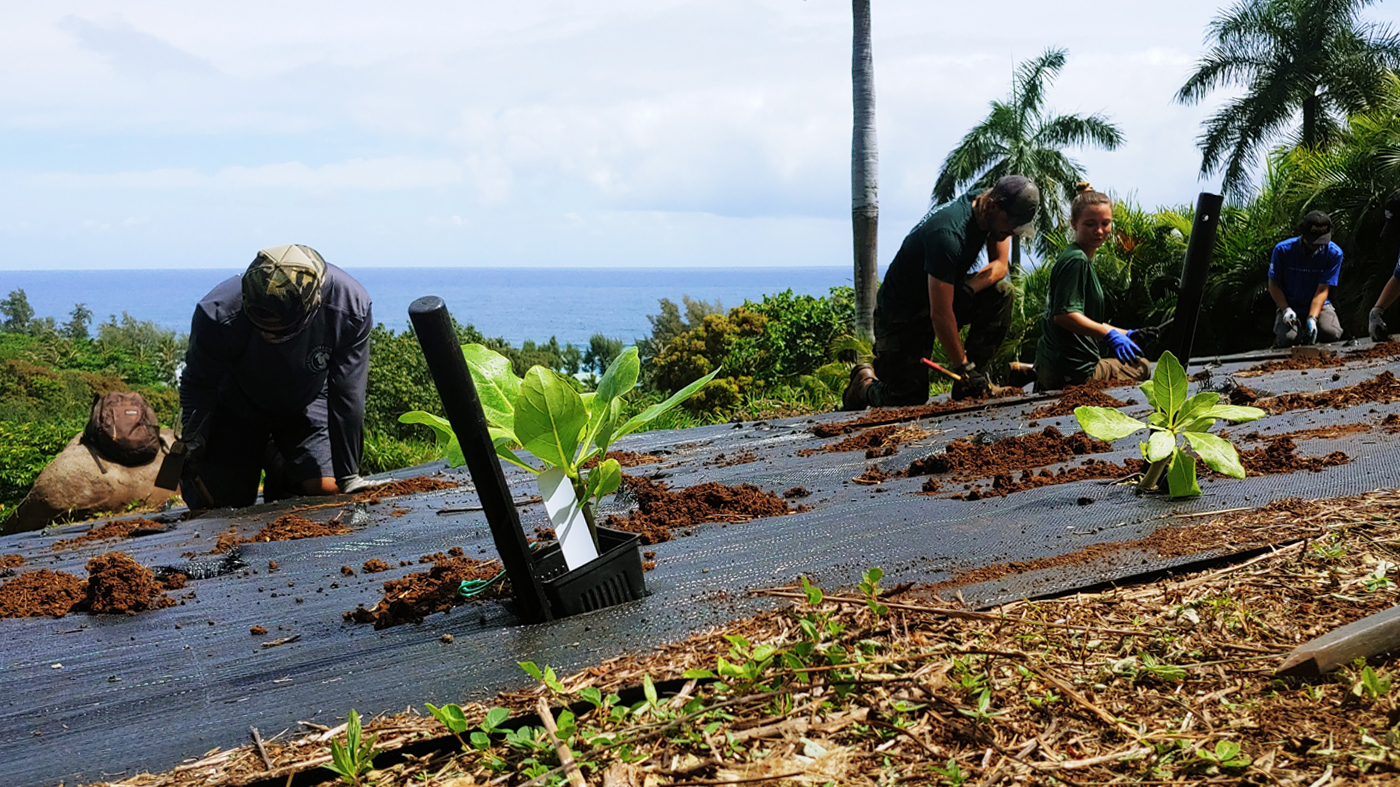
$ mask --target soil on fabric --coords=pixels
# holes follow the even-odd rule
[[[651,545],[672,540],[676,531],[711,522],[738,523],[760,518],[771,517],[806,511],[806,506],[791,507],[779,496],[750,484],[730,486],[709,482],[673,491],[664,483],[641,477],[623,476],[623,484],[636,500],[638,508],[624,517],[609,515],[603,524],[607,527],[641,535],[642,544]]]
[[[378,558],[373,558],[363,562],[362,569],[362,573],[378,573],[389,570],[391,567],[388,563]]]
[[[136,531],[157,532],[165,530],[168,526],[143,518],[135,518],[126,520],[111,521],[91,529],[82,535],[71,539],[64,539],[56,542],[50,547],[54,551],[63,551],[102,541],[128,538]]]
[[[1381,425],[1384,430],[1388,433],[1400,433],[1400,414],[1389,414],[1382,420]]]
[[[22,555],[18,554],[7,554],[5,555],[0,555],[0,569],[8,569],[17,568],[23,566],[25,561]]]
[[[900,444],[916,441],[928,436],[928,432],[915,426],[903,427],[896,425],[887,425],[869,429],[848,437],[833,444],[817,448],[800,449],[796,452],[798,456],[806,457],[818,454],[864,451],[867,459],[890,456],[896,453]]]
[[[1345,423],[1335,425],[1292,431],[1275,435],[1265,435],[1256,431],[1245,434],[1240,440],[1251,442],[1270,441],[1282,437],[1287,437],[1295,440],[1308,439],[1332,439],[1370,431],[1373,426],[1363,423]]]
[[[22,573],[0,586],[0,618],[38,617],[42,616],[63,617],[84,600],[87,584],[84,580],[65,572],[41,569]]]
[[[955,411],[964,410],[978,403],[948,401],[919,406],[892,408],[873,408],[858,417],[844,421],[826,424],[818,424],[811,427],[810,432],[819,438],[831,438],[873,426],[918,420]]]
[[[626,451],[611,451],[606,454],[606,459],[615,459],[623,469],[642,465],[658,463],[662,461],[661,457],[655,455],[638,453]],[[599,457],[594,457],[581,465],[582,469],[591,469],[599,464]]]
[[[223,553],[241,544],[247,543],[285,541],[351,533],[351,528],[340,523],[339,519],[333,519],[325,523],[318,523],[298,514],[285,514],[265,526],[256,534],[249,538],[241,538],[233,528],[218,535],[213,554]]]
[[[1122,465],[1090,458],[1079,466],[1060,469],[1054,472],[1044,468],[1040,471],[1024,470],[1017,479],[1011,472],[996,475],[991,486],[975,486],[964,492],[951,495],[951,499],[974,501],[995,497],[999,497],[1036,488],[1088,480],[1111,479],[1122,479],[1146,471],[1147,463],[1143,460],[1129,458]],[[924,488],[926,493],[940,491]]]
[[[725,468],[758,461],[760,457],[749,451],[742,451],[729,455],[722,453],[717,454],[709,463],[715,466]]]
[[[503,579],[472,599],[463,598],[457,590],[463,581],[493,579],[503,570],[499,561],[479,560],[463,556],[437,561],[428,572],[416,572],[383,583],[383,598],[372,608],[359,607],[342,615],[346,621],[363,624],[370,623],[377,630],[408,623],[420,623],[428,615],[447,611],[453,607],[473,601],[503,597],[510,595],[509,580]]]
[[[439,478],[421,477],[414,478],[394,480],[354,494],[352,499],[363,502],[373,502],[383,498],[388,498],[420,493],[432,492],[459,487],[459,482]]]
[[[89,575],[83,605],[86,610],[95,614],[132,614],[151,609],[157,609],[174,605],[175,601],[164,594],[165,584],[156,580],[154,572],[123,552],[111,552],[91,558],[86,565]]]
[[[976,442],[965,438],[953,441],[942,452],[912,462],[906,472],[907,477],[948,474],[955,480],[962,481],[1014,473],[1026,469],[1061,463],[1080,455],[1106,452],[1112,449],[1109,444],[1079,432],[1067,437],[1052,425],[1041,432],[1005,438],[989,443]]]
[[[1086,385],[1067,387],[1056,402],[1031,411],[1028,415],[1028,419],[1039,419],[1072,415],[1076,407],[1085,406],[1116,408],[1127,406],[1131,402],[1126,402],[1104,393],[1099,387]]]
[[[1266,447],[1254,449],[1247,449],[1239,452],[1240,461],[1247,473],[1252,475],[1285,474],[1306,470],[1317,472],[1329,467],[1346,464],[1351,461],[1348,455],[1340,451],[1335,451],[1323,457],[1306,457],[1296,454],[1297,446],[1292,436],[1282,435],[1271,439]]]
[[[1391,371],[1384,371],[1372,379],[1354,385],[1316,393],[1291,393],[1260,401],[1256,404],[1275,414],[1301,409],[1343,408],[1363,403],[1388,403],[1400,399],[1400,382]]]
[[[1363,360],[1388,359],[1400,356],[1400,342],[1386,341],[1376,343],[1366,349],[1353,352],[1324,354],[1295,357],[1265,362],[1245,370],[1243,374],[1259,374],[1280,371],[1305,370],[1340,367],[1352,362]]]

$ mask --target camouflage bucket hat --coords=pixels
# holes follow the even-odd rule
[[[300,331],[320,304],[321,291],[326,275],[326,263],[319,253],[308,246],[293,244],[261,249],[242,277],[243,310],[254,326],[263,332],[279,336],[290,336]]]

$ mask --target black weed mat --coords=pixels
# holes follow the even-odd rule
[[[171,595],[184,603],[138,616],[1,620],[0,739],[7,741],[0,785],[83,783],[169,768],[214,748],[244,745],[252,725],[270,737],[306,721],[334,727],[351,707],[368,715],[491,695],[530,682],[516,663],[529,660],[568,672],[621,653],[643,650],[778,603],[749,597],[747,591],[794,582],[801,574],[826,587],[854,586],[864,569],[877,564],[898,581],[939,582],[980,566],[1066,554],[1097,544],[1142,539],[1163,526],[1183,524],[1178,514],[1260,505],[1286,497],[1318,498],[1354,494],[1400,483],[1400,436],[1377,429],[1340,438],[1299,441],[1307,456],[1345,450],[1353,461],[1321,472],[1203,481],[1203,497],[1185,502],[1135,497],[1129,488],[1098,480],[1053,486],[975,502],[919,494],[923,478],[895,478],[873,487],[852,482],[872,463],[894,471],[962,436],[992,439],[1055,427],[1074,432],[1072,416],[1028,422],[1025,414],[1045,402],[1023,401],[917,423],[929,436],[874,461],[857,452],[797,457],[797,450],[835,443],[812,436],[812,425],[847,420],[843,414],[635,435],[618,448],[659,455],[663,461],[631,469],[679,488],[706,481],[751,483],[774,493],[805,486],[808,512],[735,524],[708,524],[655,547],[657,567],[645,576],[651,596],[629,605],[543,625],[522,626],[501,602],[479,602],[383,631],[342,621],[342,613],[378,601],[383,581],[426,569],[417,559],[461,546],[468,557],[496,557],[480,512],[438,515],[440,508],[468,508],[477,501],[470,486],[381,502],[347,535],[240,546],[243,569],[196,581]],[[0,538],[0,554],[22,553],[26,569],[53,568],[81,575],[83,562],[95,553],[122,548],[150,567],[222,559],[208,552],[231,525],[246,537],[292,505],[180,522],[169,532],[55,553],[51,545],[76,530]],[[972,607],[1120,579],[1203,557],[1167,559],[1123,549],[1096,560],[961,589]],[[1349,422],[1377,423],[1399,403],[1274,416],[1233,431],[1271,434]],[[1384,364],[1318,372],[1281,372],[1248,379],[1261,392],[1318,390],[1370,379]],[[1119,463],[1137,453],[1134,437],[1095,457]],[[1254,363],[1247,357],[1213,370],[1213,385]],[[520,510],[527,534],[545,520],[536,504]],[[509,473],[517,499],[535,493],[525,473]],[[329,506],[299,512],[321,522],[339,510]],[[365,574],[361,565],[376,557],[392,568]],[[757,460],[730,465],[718,456],[753,455]],[[1119,398],[1142,398],[1133,389],[1118,389]],[[403,476],[442,470],[431,466],[397,474]]]

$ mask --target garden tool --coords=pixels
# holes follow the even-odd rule
[[[951,371],[927,358],[921,358],[921,361],[926,365],[950,378],[955,381],[962,381],[962,376]]]
[[[155,487],[172,491],[176,490],[181,480],[186,461],[196,448],[195,439],[187,441],[185,437],[186,432],[182,430],[176,437],[174,442],[163,461],[154,482]],[[209,501],[213,499],[203,481],[196,473],[193,479],[199,494]],[[200,435],[209,417],[207,413],[193,431],[193,435]]]
[[[1385,653],[1400,650],[1400,604],[1342,627],[1306,643],[1294,650],[1277,669],[1276,674],[1308,678],[1316,677],[1327,674],[1358,659],[1365,659]]]

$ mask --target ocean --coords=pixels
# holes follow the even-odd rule
[[[346,268],[368,290],[373,300],[375,319],[396,331],[408,328],[407,307],[414,299],[428,294],[443,297],[458,322],[470,323],[489,337],[503,337],[517,346],[526,339],[544,343],[553,335],[559,342],[585,346],[595,332],[629,342],[651,334],[647,316],[659,313],[658,301],[666,297],[679,305],[682,297],[721,303],[727,308],[792,288],[795,294],[825,295],[831,286],[852,284],[850,267],[806,267],[802,268],[558,268]],[[37,316],[66,321],[75,303],[84,303],[98,323],[123,313],[181,332],[188,332],[193,305],[218,282],[242,271],[215,269],[142,269],[132,270],[0,271],[0,296],[22,288]]]

